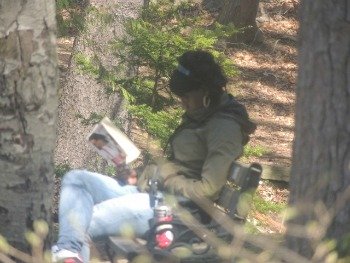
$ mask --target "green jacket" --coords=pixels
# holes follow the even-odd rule
[[[247,114],[243,106],[234,100],[232,96],[224,94],[218,107],[214,108],[203,109],[190,116],[186,114],[183,117],[183,121],[175,131],[170,140],[170,158],[166,160],[157,160],[152,164],[148,165],[141,176],[139,182],[144,185],[146,180],[156,173],[164,179],[164,187],[167,192],[174,194],[182,195],[189,198],[193,195],[199,197],[204,196],[213,200],[217,199],[221,189],[226,182],[230,167],[233,161],[240,157],[243,151],[243,146],[247,141],[247,136],[255,129],[255,125],[250,122]]]

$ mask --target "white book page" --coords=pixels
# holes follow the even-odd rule
[[[105,117],[101,122],[94,127],[93,131],[89,134],[88,139],[94,146],[98,153],[110,163],[117,165],[128,164],[137,159],[140,154],[140,150],[136,146],[127,136],[112,123],[108,117]],[[97,140],[90,139],[95,137]]]

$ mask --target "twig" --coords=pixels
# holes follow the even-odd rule
[[[33,261],[31,256],[11,246],[10,247],[8,253],[11,256],[20,260],[21,261],[28,263],[32,263]]]
[[[7,263],[17,263],[9,258],[9,257],[2,253],[0,253],[0,262]]]

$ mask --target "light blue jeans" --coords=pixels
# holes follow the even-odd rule
[[[135,186],[128,185],[124,186],[120,186],[118,182],[112,178],[107,176],[85,170],[72,170],[65,175],[62,182],[59,206],[59,234],[57,244],[59,248],[81,253],[85,263],[89,262],[89,239],[96,240],[111,235],[121,235],[126,232],[131,231],[137,236],[142,236],[149,228],[148,220],[153,217],[153,211],[149,204],[149,195],[146,193],[140,193]]]

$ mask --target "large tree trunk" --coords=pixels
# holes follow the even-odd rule
[[[76,116],[81,116],[87,119],[93,114],[101,116],[107,116],[112,119],[116,119],[122,123],[124,129],[128,132],[130,127],[130,123],[123,98],[117,93],[110,95],[106,94],[107,87],[99,78],[90,74],[90,72],[79,69],[80,66],[73,57],[70,68],[63,76],[60,88],[60,101],[58,115],[58,135],[57,146],[55,152],[55,161],[57,165],[63,164],[67,164],[72,168],[88,169],[97,172],[106,173],[106,162],[100,158],[100,157],[87,141],[86,137],[91,131],[94,125],[93,123],[83,124],[81,120]],[[100,66],[109,70],[113,67],[121,67],[120,63],[117,60],[110,46],[110,41],[116,38],[122,37],[124,33],[123,23],[126,18],[136,17],[143,5],[144,0],[112,0],[108,1],[90,0],[91,11],[86,13],[84,31],[76,37],[75,44],[73,48],[73,54],[79,54],[84,57],[99,60]],[[101,14],[107,14],[113,16],[113,20],[108,24],[100,20]],[[126,74],[124,71],[119,74]]]
[[[56,88],[57,80],[55,22],[55,0],[33,0],[29,1],[21,0],[0,0],[0,137],[0,234],[5,236],[16,248],[27,249],[23,234],[31,228],[34,220],[41,219],[49,222],[51,217],[51,203],[53,187],[53,152],[55,145],[55,128],[57,101]]]
[[[350,233],[350,99],[350,1],[346,0],[337,1],[319,0],[304,0],[302,7],[300,37],[299,79],[297,91],[296,130],[290,186],[291,192],[290,204],[298,208],[299,214],[288,226],[288,246],[305,256],[310,257],[314,254],[318,242],[327,238],[336,240],[341,244],[344,237]],[[294,224],[305,226],[312,221],[316,223],[312,237],[308,231],[312,228],[296,231]],[[292,235],[301,235],[299,238]]]
[[[259,4],[259,0],[225,0],[219,15],[217,19],[219,23],[223,24],[227,24],[232,23],[237,28],[242,31],[235,35],[233,40],[236,41],[247,42],[251,42],[257,40],[261,41],[262,33],[258,29],[256,22],[256,18],[258,10]]]

